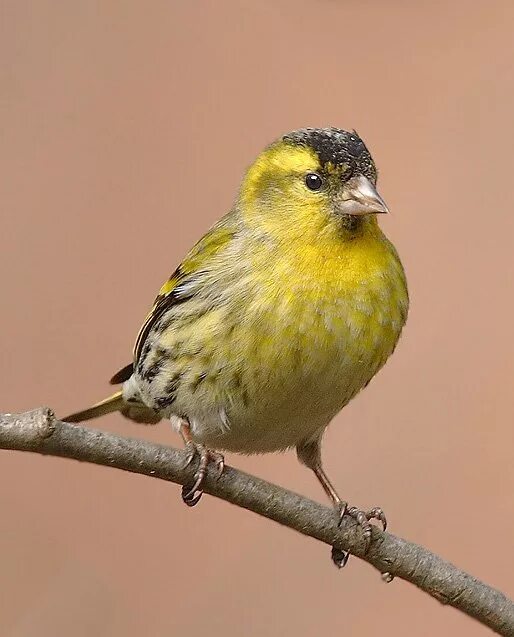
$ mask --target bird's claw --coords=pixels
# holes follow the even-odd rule
[[[382,508],[378,507],[374,507],[369,511],[367,515],[370,515],[369,519],[376,519],[381,523],[383,532],[387,530],[387,520],[384,512]]]
[[[336,507],[336,511],[338,516],[338,526],[341,525],[345,516],[350,517],[355,520],[362,531],[365,543],[365,551],[368,551],[371,539],[372,527],[371,520],[378,520],[381,524],[384,531],[387,529],[387,520],[383,510],[379,507],[375,507],[368,511],[363,511],[355,507],[348,507],[347,502],[339,502]],[[339,568],[343,568],[349,560],[350,553],[341,549],[336,547],[332,547],[331,557],[334,564]]]
[[[199,453],[199,452],[196,445],[192,441],[188,441],[186,445],[186,460],[184,464],[185,469],[186,468],[191,464],[194,459]]]
[[[199,490],[195,487],[190,487],[189,485],[185,485],[182,487],[181,496],[183,501],[187,506],[192,507],[198,503],[201,498],[203,494],[203,490]]]
[[[208,449],[202,445],[199,445],[192,442],[187,442],[187,448],[186,467],[190,465],[196,456],[198,456],[198,466],[195,472],[192,483],[182,487],[182,499],[186,505],[192,507],[196,505],[202,497],[203,493],[202,485],[204,481],[209,463],[214,463],[216,470],[216,478],[219,479],[223,472],[225,465],[223,455]]]
[[[378,520],[381,524],[384,531],[387,529],[387,520],[383,510],[379,507],[375,507],[368,511],[364,511],[360,510],[356,507],[351,507],[346,510],[346,515],[354,519],[361,528],[365,542],[365,551],[368,551],[371,539],[372,527],[371,520]]]
[[[331,558],[335,566],[340,569],[344,567],[348,561],[350,553],[334,546],[333,545],[331,552]]]

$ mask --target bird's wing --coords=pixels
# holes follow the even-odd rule
[[[235,226],[230,224],[228,216],[211,229],[191,250],[184,260],[161,288],[154,302],[152,309],[146,318],[138,334],[134,348],[134,364],[137,363],[146,339],[155,324],[164,313],[173,306],[186,300],[194,295],[189,286],[184,285],[208,269],[213,258],[226,248],[233,238],[236,232]]]

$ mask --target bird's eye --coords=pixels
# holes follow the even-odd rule
[[[305,183],[308,188],[313,191],[319,191],[323,184],[323,180],[318,174],[314,173],[308,173],[305,178]]]

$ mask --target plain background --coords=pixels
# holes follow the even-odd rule
[[[1,410],[17,411],[48,403],[61,415],[106,395],[110,375],[130,360],[133,339],[158,288],[194,241],[230,207],[243,171],[264,145],[286,131],[305,125],[355,128],[367,142],[380,167],[380,190],[393,212],[382,225],[398,247],[408,273],[412,303],[407,329],[393,358],[366,391],[338,416],[325,439],[324,454],[328,473],[351,504],[384,506],[393,532],[424,545],[491,584],[514,596],[513,329],[514,138],[513,1],[433,2],[429,3],[278,0],[272,2],[72,1],[0,1],[0,206],[1,214],[0,289],[2,297],[0,341]],[[355,559],[340,573],[331,565],[327,547],[207,496],[194,511],[181,505],[178,486],[76,462],[3,451],[0,466],[0,631],[3,637],[230,635],[258,637],[333,635],[383,636],[484,635],[489,631],[399,580],[386,586],[374,570]],[[324,502],[320,487],[292,454],[250,458],[230,456],[228,462]],[[179,445],[169,427],[141,428],[114,415],[94,424],[113,431]]]

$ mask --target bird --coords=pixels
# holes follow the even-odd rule
[[[224,469],[224,452],[255,454],[295,449],[300,462],[313,471],[341,520],[346,516],[354,519],[369,543],[373,519],[387,525],[384,512],[379,506],[367,511],[349,505],[338,493],[324,470],[321,457],[321,441],[328,424],[372,379],[394,351],[407,318],[409,299],[405,272],[397,252],[379,226],[378,217],[390,211],[377,190],[377,169],[369,150],[357,132],[330,127],[297,129],[281,136],[265,148],[245,173],[232,208],[199,240],[161,288],[136,338],[132,361],[111,378],[111,384],[122,384],[121,389],[108,398],[62,420],[76,423],[117,411],[137,422],[156,423],[165,418],[180,433],[188,453],[188,462],[198,460],[194,480],[182,489],[183,502],[193,507],[202,496],[202,485],[211,462],[219,475]],[[349,554],[333,550],[332,558],[339,567],[345,564]],[[153,242],[153,249],[166,249],[166,239],[163,234]]]

